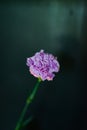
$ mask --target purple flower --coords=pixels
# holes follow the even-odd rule
[[[55,75],[53,72],[58,72],[60,68],[59,61],[58,63],[57,58],[55,58],[52,54],[44,53],[44,50],[40,50],[42,51],[38,52],[33,56],[29,58],[27,58],[27,63],[26,64],[29,68],[30,73],[36,77],[39,78],[44,81],[44,80],[48,79],[46,80],[53,80],[53,79]]]

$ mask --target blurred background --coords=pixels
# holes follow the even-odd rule
[[[10,1],[0,1],[0,30],[1,62],[1,77],[0,94],[1,98],[0,107],[0,130],[14,130],[15,127],[23,107],[25,103],[26,98],[32,90],[34,86],[37,81],[37,79],[30,74],[26,65],[26,58],[31,56],[38,51],[42,49],[46,52],[51,53],[57,57],[60,63],[60,72],[56,74],[54,80],[50,82],[46,81],[41,83],[40,87],[33,102],[30,106],[27,112],[26,117],[33,115],[34,119],[31,125],[30,124],[24,129],[37,130],[35,129],[42,130],[87,130],[87,103],[86,88],[87,84],[86,79],[87,73],[86,75],[87,69],[87,36],[87,2],[82,0],[63,0],[49,0],[37,1],[33,0],[24,2],[20,0],[21,1],[15,1],[8,0]]]

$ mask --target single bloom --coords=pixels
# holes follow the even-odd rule
[[[29,68],[30,73],[34,76],[41,79],[42,81],[47,80],[53,80],[54,76],[55,76],[54,72],[58,72],[60,68],[59,61],[58,63],[57,58],[52,55],[53,54],[44,53],[44,50],[40,50],[42,51],[36,53],[34,56],[27,58],[27,63],[26,64]]]

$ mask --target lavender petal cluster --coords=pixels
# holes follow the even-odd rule
[[[55,76],[54,72],[58,72],[60,68],[59,61],[58,63],[57,58],[52,55],[53,54],[44,53],[44,50],[40,50],[42,51],[38,52],[33,56],[29,58],[27,58],[27,63],[26,64],[29,68],[30,73],[34,76],[41,79],[42,81],[47,80],[53,80],[54,76]]]

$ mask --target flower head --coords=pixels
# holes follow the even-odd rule
[[[44,50],[40,50],[42,51],[38,52],[33,56],[29,58],[27,58],[27,63],[26,64],[29,68],[30,73],[36,77],[39,78],[44,81],[45,80],[53,80],[53,79],[55,75],[53,72],[58,72],[60,67],[59,62],[58,63],[57,58],[52,55],[53,54],[44,53]]]

